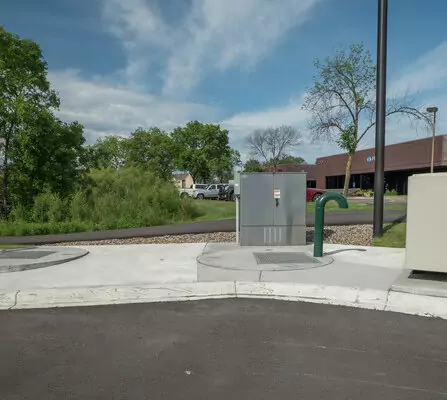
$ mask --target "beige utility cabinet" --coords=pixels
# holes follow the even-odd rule
[[[433,174],[420,174],[409,177],[408,186],[407,221],[406,244],[406,254],[405,269],[447,273],[447,173],[435,173]]]

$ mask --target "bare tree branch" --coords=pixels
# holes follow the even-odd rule
[[[288,151],[299,145],[301,141],[301,135],[295,128],[288,126],[282,126],[280,127],[255,130],[247,139],[247,144],[250,150],[251,155],[255,157],[259,157],[263,159],[265,163],[272,163],[276,169],[278,161]]]

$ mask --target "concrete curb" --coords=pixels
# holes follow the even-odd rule
[[[21,309],[44,308],[102,305],[159,302],[200,300],[218,298],[259,298],[318,303],[396,312],[415,315],[447,319],[447,298],[434,297],[367,289],[363,289],[335,286],[325,286],[310,284],[292,283],[223,281],[225,282],[208,282],[161,284],[134,286],[106,286],[75,288],[57,288],[26,290],[9,293],[0,294],[0,309]]]

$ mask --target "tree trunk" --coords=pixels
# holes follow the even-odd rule
[[[352,162],[354,154],[353,153],[349,153],[348,156],[347,165],[346,163],[345,179],[343,191],[343,196],[347,197],[348,194],[349,184],[351,176],[351,170]]]

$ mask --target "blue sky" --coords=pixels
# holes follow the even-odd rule
[[[39,42],[48,63],[51,82],[61,95],[62,105],[59,114],[65,120],[77,120],[84,125],[89,142],[103,135],[114,134],[126,135],[138,127],[158,126],[167,130],[193,119],[219,123],[230,131],[232,144],[245,155],[244,138],[256,128],[286,124],[296,126],[303,134],[303,144],[294,152],[312,163],[316,157],[340,152],[335,145],[328,143],[312,143],[306,128],[307,114],[300,109],[306,89],[312,82],[314,58],[324,58],[338,48],[362,41],[376,59],[377,0],[63,0],[0,0],[0,23],[8,30]],[[397,98],[407,93],[417,105],[437,105],[439,109],[439,133],[447,133],[447,117],[443,117],[443,110],[447,108],[447,32],[444,28],[447,2],[443,0],[431,0],[429,7],[424,0],[389,0],[388,82],[389,98]],[[391,119],[387,123],[387,142],[392,143],[427,136],[427,131],[413,127],[403,120]],[[374,141],[372,130],[360,146],[368,148]]]

